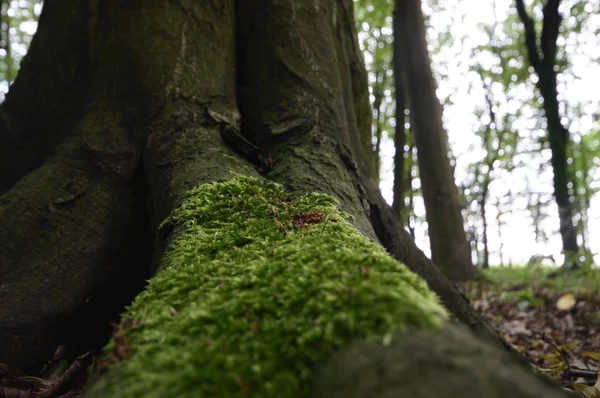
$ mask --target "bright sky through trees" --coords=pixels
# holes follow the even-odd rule
[[[446,0],[434,9],[428,6],[429,2],[424,0],[423,11],[429,18],[428,41],[434,72],[438,81],[438,98],[451,101],[444,104],[444,122],[448,132],[450,147],[457,160],[455,176],[458,185],[466,179],[469,165],[483,156],[474,132],[480,123],[489,123],[489,118],[478,119],[475,113],[476,106],[483,107],[485,90],[477,73],[468,68],[474,63],[472,51],[476,46],[489,44],[489,37],[481,28],[481,24],[496,25],[493,33],[498,40],[506,40],[503,26],[510,12],[514,13],[514,0]],[[510,212],[502,215],[503,227],[502,236],[504,263],[526,263],[530,256],[537,254],[553,255],[560,260],[561,243],[558,227],[557,207],[552,198],[552,170],[550,166],[550,149],[543,149],[541,154],[532,155],[525,153],[528,146],[547,134],[539,125],[538,110],[526,104],[533,96],[538,97],[533,78],[528,83],[513,86],[508,96],[501,85],[491,85],[495,101],[500,103],[498,113],[514,113],[519,109],[523,115],[511,125],[521,136],[521,153],[515,156],[514,163],[518,166],[511,172],[499,169],[490,187],[490,197],[506,198]],[[568,104],[561,109],[564,125],[568,127],[574,141],[578,143],[582,136],[599,129],[600,103],[600,40],[597,33],[600,28],[600,14],[596,12],[584,22],[581,33],[575,34],[570,29],[562,30],[558,46],[563,46],[568,60],[572,66],[558,76],[559,100]],[[526,210],[527,198],[523,194],[527,189],[549,199],[549,205],[545,211],[547,216],[539,225],[549,238],[548,243],[536,245],[531,218]],[[382,148],[381,188],[387,200],[392,202],[393,164],[393,142],[385,136]],[[592,200],[589,216],[590,246],[593,253],[600,253],[600,199],[597,194]],[[500,245],[495,206],[488,204],[490,264],[499,264]],[[416,243],[428,253],[425,225],[418,223],[416,227]],[[561,11],[564,17],[563,26],[571,27],[575,23],[569,12],[574,1],[564,0]],[[496,60],[483,51],[475,60],[484,68],[497,68]],[[424,220],[424,207],[421,197],[415,199],[415,214]],[[453,39],[438,47],[436,41],[449,30]],[[597,11],[599,6],[590,2],[584,6],[588,12]],[[535,18],[541,21],[541,6],[533,10]],[[595,175],[593,181],[600,181],[600,176]],[[575,108],[580,108],[578,115],[573,113]],[[366,54],[367,64],[371,57]],[[598,189],[598,183],[591,188]]]

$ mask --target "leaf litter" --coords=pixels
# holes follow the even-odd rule
[[[579,391],[588,398],[600,397],[600,383],[598,375],[598,366],[600,359],[600,271],[594,268],[563,274],[552,273],[556,268],[538,267],[517,267],[511,268],[500,267],[484,272],[479,280],[459,284],[460,289],[470,298],[472,304],[481,314],[492,322],[509,343],[535,366],[539,372],[548,376],[564,387]]]

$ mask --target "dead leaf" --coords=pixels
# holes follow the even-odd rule
[[[576,300],[573,294],[569,293],[562,295],[557,301],[556,305],[557,309],[562,310],[566,310],[570,309],[575,306],[576,302]]]

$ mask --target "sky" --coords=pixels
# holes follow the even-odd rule
[[[481,150],[473,151],[471,144],[476,140],[473,128],[479,122],[474,113],[475,105],[483,103],[484,93],[482,86],[470,85],[468,66],[472,47],[484,44],[490,39],[476,28],[480,23],[493,24],[495,17],[498,22],[504,21],[514,0],[445,0],[443,12],[431,12],[424,1],[423,11],[430,16],[429,40],[436,40],[438,32],[449,28],[454,37],[464,37],[461,43],[455,43],[432,57],[433,69],[442,68],[448,76],[442,80],[438,79],[438,98],[451,97],[453,104],[444,108],[444,123],[448,133],[450,147],[457,160],[455,179],[458,184],[465,179],[468,164],[480,158]],[[563,38],[569,60],[573,64],[572,75],[560,77],[559,92],[562,100],[573,106],[579,105],[583,107],[585,117],[572,122],[567,114],[563,122],[569,129],[574,139],[598,126],[600,78],[600,39],[596,33],[600,27],[600,15],[596,14],[587,21],[588,30],[577,36]],[[489,233],[490,261],[492,265],[500,263],[500,238],[503,245],[503,263],[525,264],[532,255],[553,255],[560,264],[562,243],[558,231],[557,207],[553,202],[548,209],[549,216],[540,226],[549,236],[549,241],[544,244],[536,243],[531,219],[525,209],[528,200],[517,197],[511,204],[511,214],[504,214],[501,234],[495,221],[496,209],[490,205],[486,209],[490,223]],[[550,195],[553,191],[549,149],[544,151],[537,159],[525,156],[522,160],[525,165],[511,173],[497,173],[497,179],[490,187],[491,196],[502,197],[509,193],[518,194],[527,188]],[[387,138],[382,146],[381,191],[390,204],[392,200],[394,147],[391,141]],[[589,236],[592,253],[600,253],[600,199],[597,194],[592,200],[589,216]],[[417,225],[416,244],[429,255],[430,251],[423,226]],[[537,132],[530,130],[532,118],[517,121],[516,127],[522,126],[519,133],[528,139]],[[418,198],[415,204],[415,214],[424,219],[425,211],[422,199]],[[513,94],[520,98],[530,97],[534,93],[521,89]],[[514,112],[514,104],[505,103],[500,106],[507,112]],[[539,175],[534,169],[539,166],[545,170]],[[487,60],[479,58],[479,62],[486,66]],[[565,0],[562,5],[568,6],[572,1]],[[600,256],[596,256],[596,263],[600,263]],[[505,97],[501,92],[498,98]],[[528,113],[533,116],[534,109]]]

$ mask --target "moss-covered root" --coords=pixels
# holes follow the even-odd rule
[[[203,185],[189,192],[181,206],[165,222],[182,226],[184,230],[165,256],[163,267],[125,313],[122,319],[133,319],[124,333],[132,353],[96,378],[86,393],[86,397],[307,397],[311,395],[315,371],[335,352],[357,338],[389,345],[393,334],[410,326],[427,329],[440,327],[447,314],[424,282],[359,233],[347,221],[348,216],[339,212],[336,199],[315,193],[294,200],[280,185],[246,177],[237,176],[226,182]]]
[[[376,343],[356,342],[347,347],[340,353],[336,354],[317,378],[314,398],[366,398],[370,397],[385,398],[508,398],[565,398],[574,396],[548,381],[543,380],[527,368],[518,363],[507,353],[480,340],[464,327],[449,325],[441,330],[421,332],[409,331],[396,335],[389,347]]]

